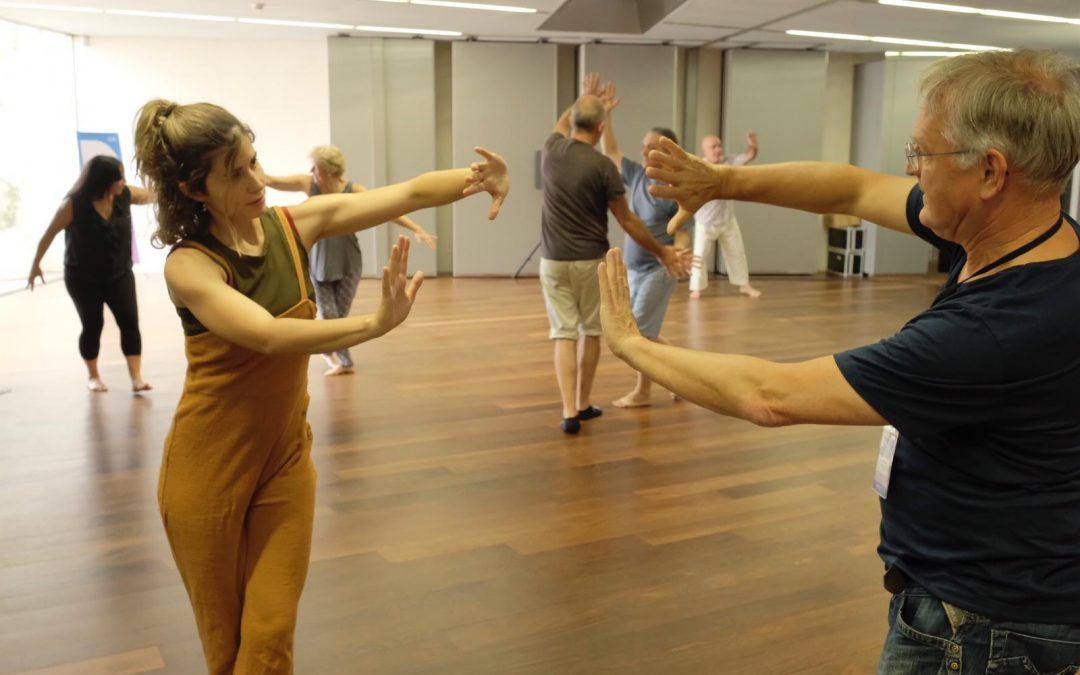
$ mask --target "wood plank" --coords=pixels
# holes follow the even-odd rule
[[[605,350],[594,390],[605,415],[571,438],[558,431],[559,405],[543,303],[536,279],[428,279],[410,320],[387,338],[353,349],[359,372],[351,377],[323,379],[321,360],[310,363],[310,413],[319,477],[312,561],[296,638],[297,673],[663,673],[872,673],[885,632],[887,601],[876,556],[878,505],[870,488],[878,432],[872,429],[808,426],[766,430],[713,414],[655,391],[653,408],[623,411],[608,404],[631,387],[634,374]],[[143,397],[127,393],[115,325],[107,317],[101,365],[112,392],[95,396],[86,391],[76,347],[77,320],[61,283],[0,298],[0,318],[20,330],[0,333],[0,390],[0,483],[0,673],[200,673],[202,658],[188,602],[166,543],[154,500],[162,446],[184,378],[183,340],[159,276],[138,277],[146,376],[156,389]],[[765,295],[754,302],[717,283],[695,303],[681,286],[671,305],[664,334],[677,344],[793,362],[839,351],[888,336],[933,299],[940,277],[898,277],[859,281],[824,278],[755,278]],[[378,286],[365,279],[353,312],[373,310]]]
[[[25,671],[22,675],[133,675],[162,670],[165,666],[158,648],[147,648],[113,655],[29,671]]]

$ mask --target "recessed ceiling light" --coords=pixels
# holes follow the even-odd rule
[[[27,9],[66,12],[91,13],[104,13],[105,9],[88,7],[57,5],[52,5],[22,2],[9,2],[5,1],[0,3],[0,7],[16,9]]]
[[[785,34],[800,36],[859,41],[867,41],[876,43],[893,44],[916,46],[933,47],[966,51],[1011,51],[1007,49],[994,46],[954,43],[904,38],[873,36],[815,31],[787,30]]]
[[[266,25],[311,28],[337,30],[348,30],[353,27],[348,24],[298,21],[288,20],[266,19],[240,18],[236,20],[240,23]]]
[[[358,25],[353,27],[356,31],[365,32],[397,33],[415,35],[434,35],[456,37],[460,37],[463,33],[456,31],[416,28],[392,27],[372,26]]]
[[[235,22],[237,19],[233,17],[210,15],[189,14],[151,11],[132,10],[106,9],[106,14],[143,17],[206,21],[225,22]]]
[[[975,7],[929,2],[923,2],[915,0],[878,0],[879,4],[890,6],[979,15],[998,18],[1080,25],[1080,18],[1075,18],[993,9],[984,9]]]

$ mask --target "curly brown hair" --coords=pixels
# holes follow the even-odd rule
[[[210,224],[210,217],[203,204],[185,194],[182,185],[190,192],[203,193],[206,189],[206,179],[217,156],[224,152],[227,166],[231,164],[245,136],[253,143],[254,135],[250,128],[222,107],[207,103],[183,105],[157,98],[145,104],[138,114],[135,129],[135,160],[137,172],[157,196],[158,228],[152,238],[154,245],[160,247],[172,245],[184,239],[206,233]]]

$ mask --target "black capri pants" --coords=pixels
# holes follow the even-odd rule
[[[138,314],[134,274],[130,269],[120,277],[112,278],[85,277],[65,269],[65,286],[74,303],[82,325],[82,331],[79,337],[79,350],[84,361],[97,359],[100,349],[100,338],[104,323],[103,309],[106,304],[112,313],[120,330],[122,351],[125,356],[141,356],[141,335],[138,324]]]

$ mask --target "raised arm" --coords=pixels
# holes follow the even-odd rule
[[[598,95],[604,106],[606,115],[604,129],[601,140],[601,147],[603,154],[609,158],[614,163],[621,173],[623,154],[619,148],[613,127],[613,112],[619,103],[614,84],[610,82],[604,85]]]
[[[748,164],[754,160],[758,154],[758,138],[756,132],[750,130],[747,135],[747,146],[743,153],[737,156],[733,163],[736,166]]]
[[[667,227],[667,233],[673,236],[677,235],[693,217],[694,214],[680,207],[674,216],[669,221]]]
[[[315,242],[325,238],[352,233],[396,219],[412,211],[443,205],[480,192],[489,192],[493,200],[488,216],[490,220],[496,217],[509,190],[508,170],[505,161],[498,155],[479,147],[475,149],[485,160],[473,163],[470,168],[429,172],[408,181],[359,193],[324,195],[289,208],[305,247],[309,247]]]
[[[409,240],[402,236],[392,249],[389,264],[383,269],[382,298],[379,309],[374,314],[319,321],[275,317],[262,307],[227,284],[223,271],[200,251],[181,247],[170,255],[165,265],[165,277],[170,295],[177,306],[188,308],[208,331],[234,344],[263,354],[316,353],[336,351],[381,336],[401,323],[407,316],[423,280],[423,273],[417,272],[410,282],[406,280]]]
[[[422,243],[429,247],[431,250],[435,250],[437,237],[429,233],[420,225],[405,215],[392,220],[395,224],[412,232],[417,242]],[[367,188],[357,183],[352,182],[353,192],[366,192]]]
[[[680,278],[687,274],[691,261],[691,251],[682,252],[671,246],[666,246],[659,243],[636,214],[632,212],[624,195],[609,202],[609,208],[619,224],[629,236],[643,248],[654,255],[665,268],[671,277]]]
[[[678,396],[718,413],[747,420],[762,426],[778,426],[803,423],[861,425],[883,425],[886,421],[859,396],[844,378],[832,357],[823,357],[800,363],[783,364],[752,357],[702,352],[656,343],[641,336],[632,312],[625,264],[618,249],[612,249],[599,270],[601,289],[601,314],[604,336],[613,353],[637,370]]]
[[[849,165],[818,162],[794,162],[752,167],[710,165],[666,139],[661,139],[661,148],[651,153],[646,175],[667,185],[651,185],[648,190],[655,196],[675,200],[686,210],[695,211],[708,201],[715,199],[731,199],[764,203],[818,213],[835,213],[850,214],[900,232],[911,233],[906,216],[906,199],[916,180],[874,172]]]
[[[553,132],[568,138],[571,134],[571,118],[573,107],[572,105],[564,111],[558,119],[554,128]]]
[[[57,234],[65,229],[71,224],[73,217],[73,205],[69,198],[63,201],[40,239],[32,264],[27,283],[27,286],[32,292],[35,284],[35,279],[40,279],[42,284],[45,283],[40,263]]]
[[[155,193],[150,190],[141,187],[128,185],[128,187],[131,193],[131,204],[142,205],[151,204],[156,201],[157,197]]]
[[[311,174],[297,174],[286,176],[265,176],[265,182],[266,186],[279,191],[296,192],[301,192],[311,195],[312,178]]]

